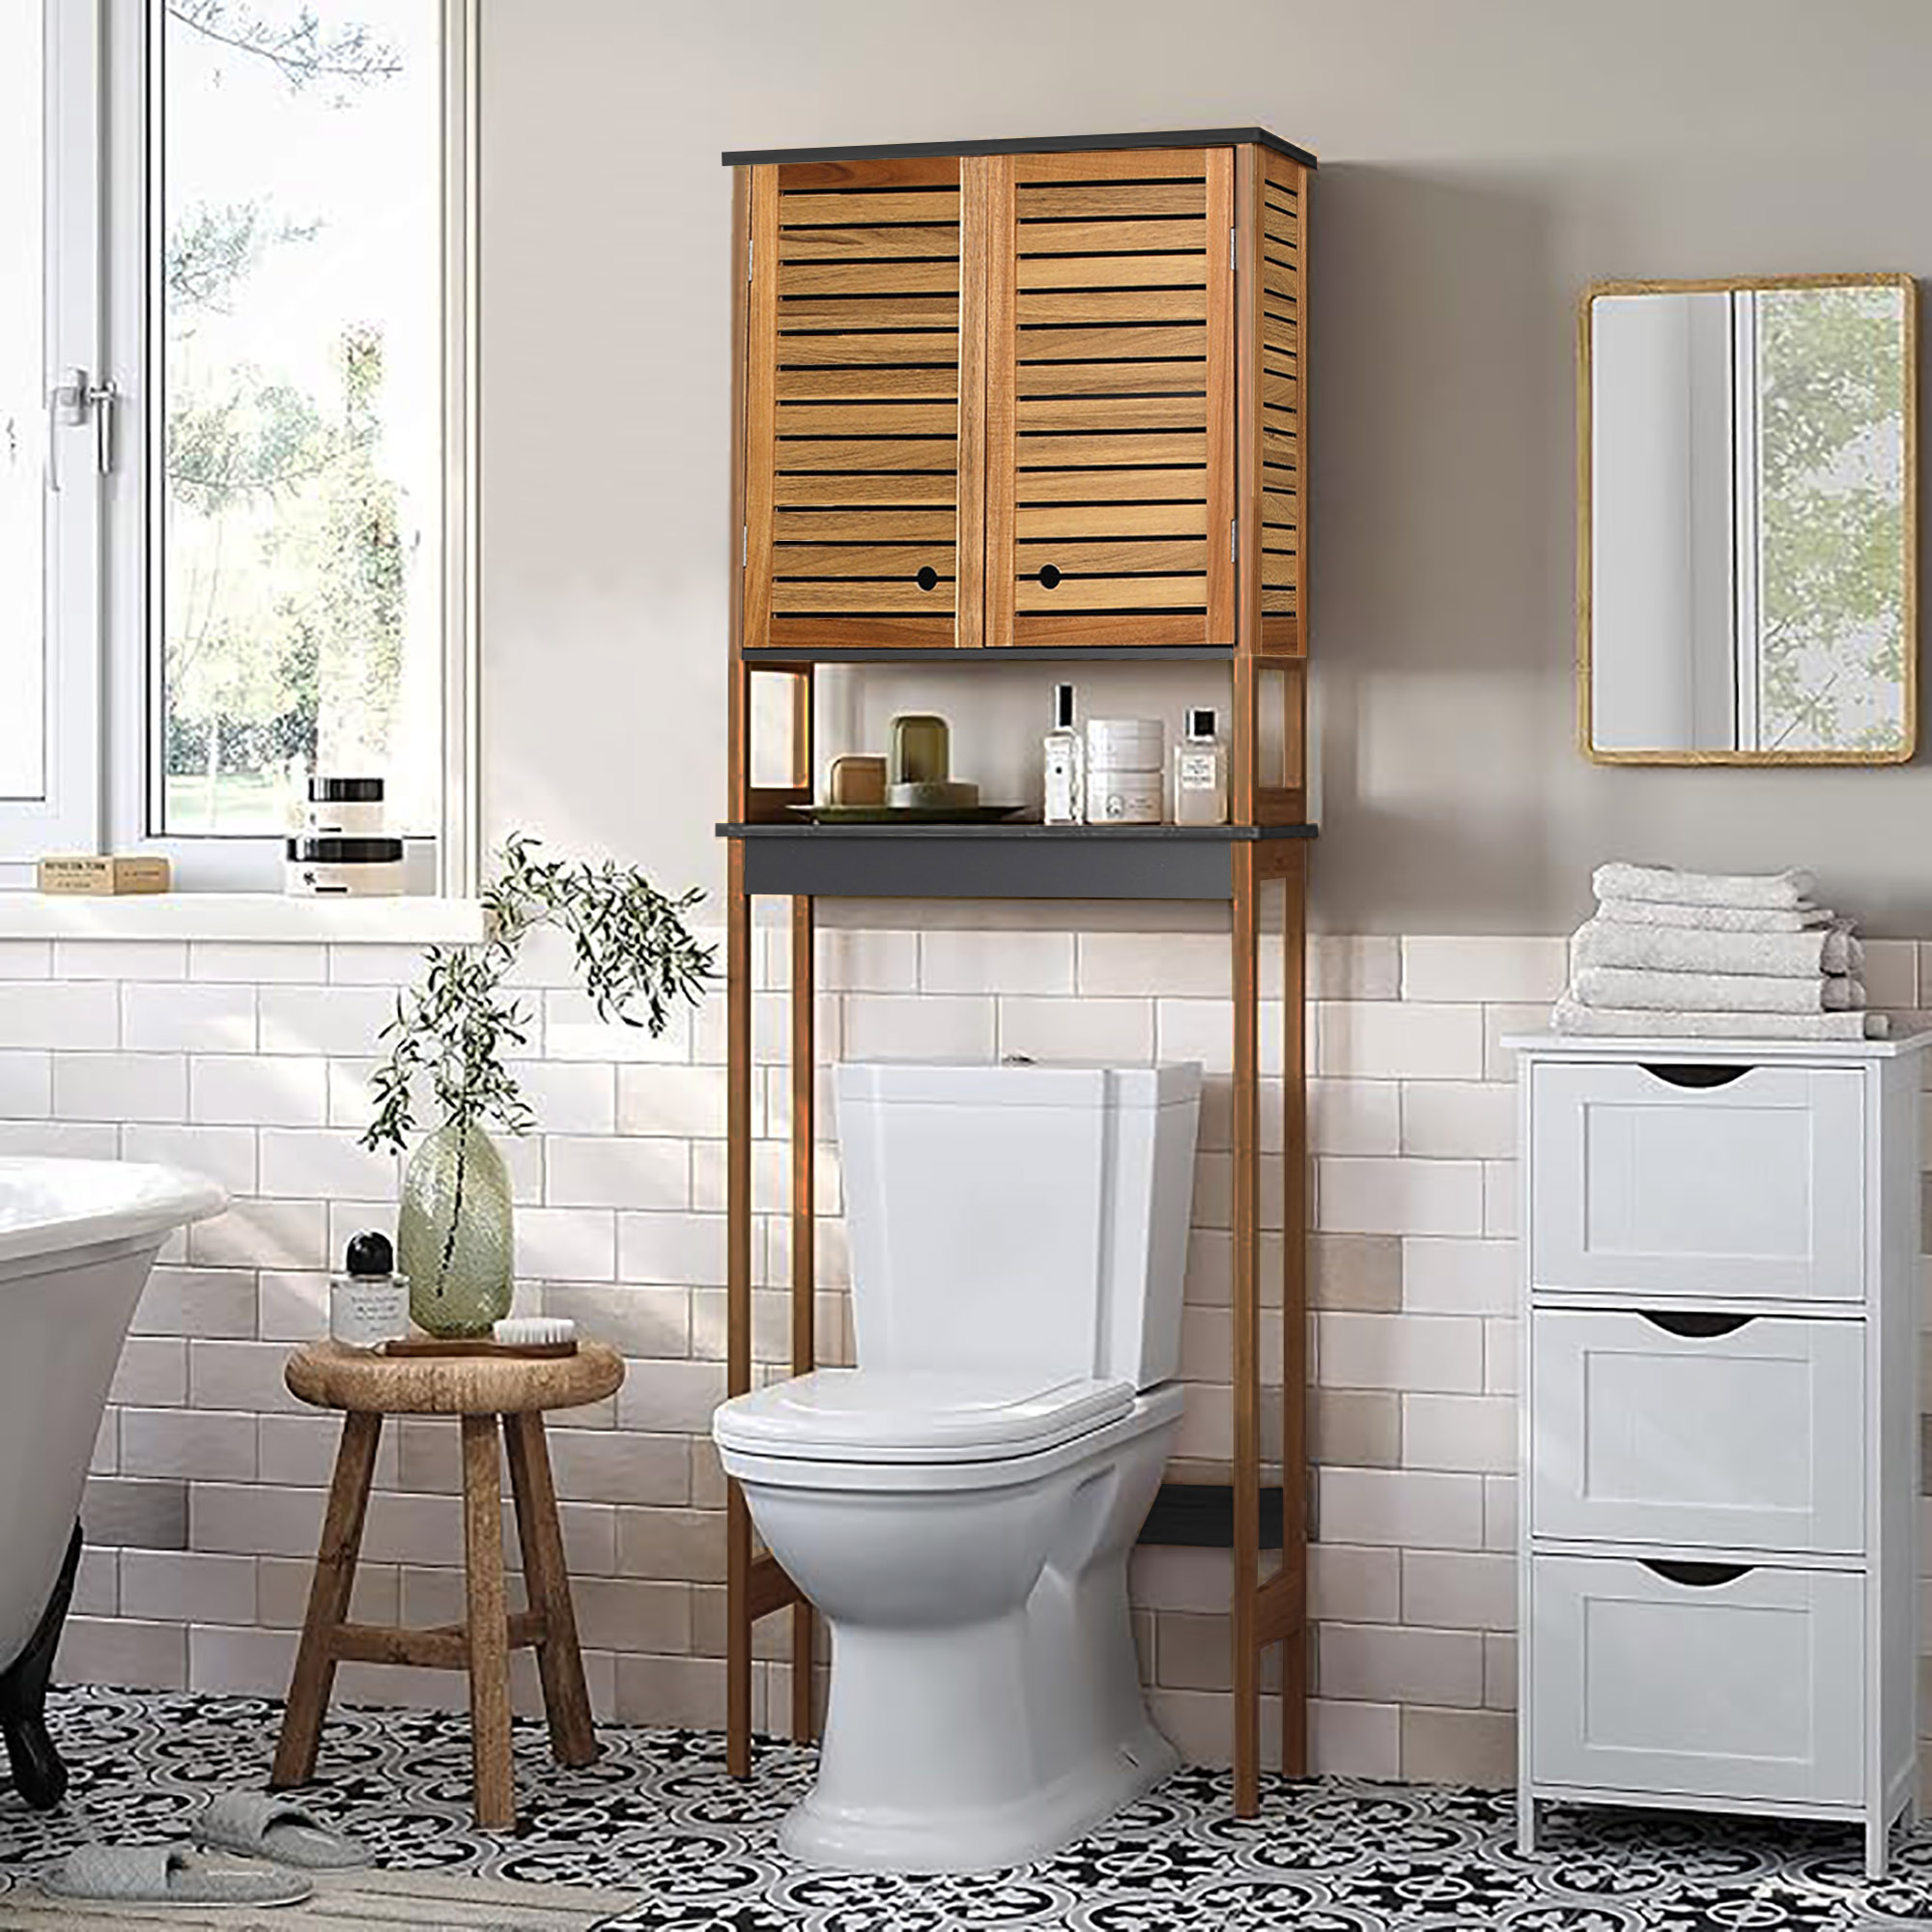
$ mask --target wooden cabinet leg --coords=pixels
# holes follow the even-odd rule
[[[508,1668],[508,1635],[501,1536],[497,1421],[494,1416],[466,1414],[461,1418],[462,1435],[469,1662],[476,1823],[484,1829],[507,1830],[515,1824]]]
[[[536,1650],[554,1756],[565,1766],[583,1766],[595,1761],[598,1751],[583,1671],[542,1414],[531,1412],[504,1416],[505,1443],[529,1605],[544,1618],[544,1636]]]
[[[307,1611],[270,1783],[277,1789],[305,1783],[313,1776],[320,1738],[335,1672],[334,1634],[348,1615],[382,1423],[380,1414],[354,1410],[345,1416],[318,1553]]]

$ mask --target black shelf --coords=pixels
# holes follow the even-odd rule
[[[1184,646],[1007,646],[962,649],[952,647],[881,647],[826,645],[798,647],[771,646],[743,649],[739,655],[744,664],[781,668],[810,664],[879,664],[937,666],[989,666],[1001,663],[1189,662],[1208,665],[1232,662],[1235,654],[1232,645]]]
[[[975,141],[926,141],[825,147],[726,151],[720,156],[724,165],[832,161],[850,159],[1183,148],[1261,144],[1315,169],[1318,158],[1310,152],[1257,127],[1170,131],[1145,131],[1086,136],[1059,136],[989,139]]]
[[[919,897],[1182,900],[1226,900],[1233,893],[1230,848],[1238,841],[1315,838],[1315,825],[1190,827],[1161,826],[1053,826],[1024,822],[1009,824],[815,825],[801,823],[724,823],[718,835],[744,842],[745,889],[753,894],[853,897]]]

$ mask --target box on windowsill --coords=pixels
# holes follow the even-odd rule
[[[141,856],[72,855],[41,858],[38,867],[38,892],[46,896],[103,896],[167,893],[171,884],[170,861],[164,857]]]

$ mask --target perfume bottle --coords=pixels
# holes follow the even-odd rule
[[[1074,686],[1062,683],[1055,688],[1054,727],[1043,739],[1044,804],[1043,820],[1049,824],[1077,824],[1083,821],[1083,753],[1081,737],[1074,726]]]
[[[1174,782],[1175,822],[1179,825],[1206,826],[1224,824],[1228,817],[1228,757],[1226,746],[1216,734],[1216,713],[1209,707],[1188,709],[1185,737],[1175,749]]]

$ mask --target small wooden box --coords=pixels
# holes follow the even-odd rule
[[[42,895],[102,896],[166,893],[171,887],[170,860],[156,856],[116,857],[103,855],[44,856],[38,864],[38,889]]]

